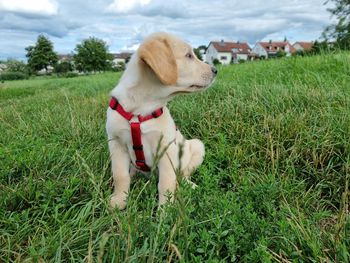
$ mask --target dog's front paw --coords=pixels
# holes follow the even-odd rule
[[[169,193],[171,192],[166,192],[165,194],[159,195],[159,201],[158,205],[161,206],[163,206],[167,204],[171,204],[174,203],[174,194]]]
[[[184,177],[185,184],[186,182],[192,189],[196,189],[198,186],[198,185],[191,181],[188,177]]]
[[[111,198],[110,202],[110,206],[114,209],[116,207],[118,207],[119,210],[124,210],[126,207],[127,202],[126,201],[127,195],[123,195],[125,194],[119,195],[119,194],[117,195],[113,195]]]

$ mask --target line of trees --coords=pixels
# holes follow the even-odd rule
[[[27,60],[27,64],[21,61],[9,59],[2,64],[6,67],[0,70],[0,80],[5,80],[24,79],[31,75],[35,75],[39,73],[46,74],[53,72],[59,75],[64,75],[68,77],[72,77],[78,75],[77,72],[89,73],[90,72],[97,72],[124,69],[119,65],[113,65],[113,55],[109,53],[107,44],[103,40],[93,37],[84,40],[75,47],[73,55],[68,60],[60,61],[58,55],[54,50],[54,46],[51,40],[47,37],[43,35],[39,35],[35,44],[25,48]]]
[[[96,72],[112,70],[113,64],[112,65],[113,56],[109,53],[107,44],[103,40],[93,37],[83,40],[81,44],[77,44],[71,61],[67,61],[59,62],[57,53],[54,50],[53,44],[49,39],[49,38],[43,35],[39,35],[36,44],[33,46],[26,47],[26,56],[28,59],[28,67],[31,73],[35,73],[43,69],[47,72],[50,66],[57,73],[64,73],[75,70],[86,73],[89,72]]]

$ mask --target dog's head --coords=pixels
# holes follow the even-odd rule
[[[161,85],[172,88],[171,96],[178,93],[188,93],[202,90],[208,87],[213,81],[217,73],[216,69],[198,59],[194,53],[192,47],[182,40],[172,35],[165,33],[156,33],[147,38],[141,45],[138,51],[138,55],[141,63],[143,63],[152,70],[153,74],[157,77]]]

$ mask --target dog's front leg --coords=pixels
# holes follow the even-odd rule
[[[161,205],[165,204],[168,200],[172,202],[173,201],[177,183],[175,170],[171,161],[168,154],[166,152],[161,158],[158,165],[159,173],[158,194],[159,192],[159,205]]]
[[[130,176],[129,172],[130,158],[126,150],[122,145],[117,139],[113,139],[108,142],[110,152],[112,167],[113,181],[114,187],[114,191],[110,201],[110,204],[113,209],[116,205],[122,211],[126,206],[127,200],[130,184]]]

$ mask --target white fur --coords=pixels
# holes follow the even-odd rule
[[[215,76],[211,71],[210,67],[197,59],[188,62],[186,56],[188,50],[193,53],[191,47],[180,39],[164,33],[151,36],[150,38],[164,38],[171,43],[171,48],[176,59],[178,74],[178,80],[176,84],[171,86],[166,86],[162,84],[154,73],[140,58],[138,52],[133,55],[118,85],[112,90],[111,95],[116,98],[126,111],[136,114],[147,115],[160,107],[164,107],[164,112],[160,117],[141,123],[142,139],[146,162],[149,167],[155,165],[155,156],[160,154],[157,150],[158,143],[165,152],[156,164],[159,172],[159,204],[164,204],[167,200],[168,192],[173,197],[177,184],[175,170],[180,167],[183,174],[186,178],[203,162],[204,154],[204,145],[199,139],[186,140],[181,133],[177,130],[166,104],[177,92],[193,92],[199,89],[190,87],[190,84],[201,85],[206,88],[213,80]],[[130,172],[130,164],[135,162],[135,154],[133,149],[129,122],[114,110],[108,108],[106,126],[108,137],[114,184],[114,191],[111,201],[111,206],[125,209],[130,185],[130,178],[134,172]],[[179,161],[179,148],[183,146],[183,155]]]

